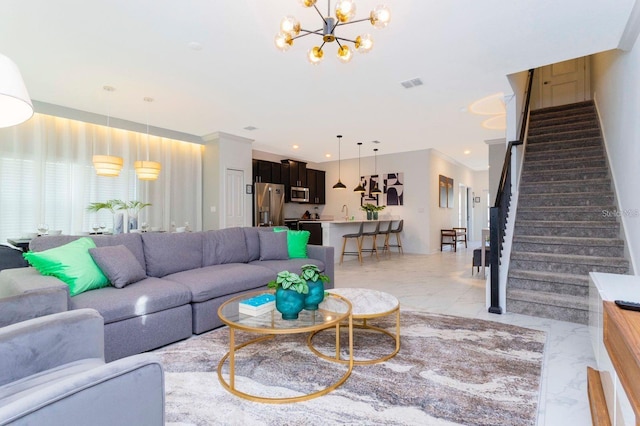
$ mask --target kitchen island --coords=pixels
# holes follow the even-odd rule
[[[303,224],[320,224],[322,231],[322,246],[334,246],[334,261],[339,262],[343,242],[342,235],[350,233],[357,233],[359,229],[360,224],[364,223],[364,232],[374,231],[377,223],[380,222],[381,230],[387,229],[390,220],[396,222],[401,219],[397,216],[393,216],[378,219],[380,220],[348,220],[344,219],[332,220],[299,220],[301,230]],[[352,239],[347,242],[347,251],[356,251],[355,240]],[[365,249],[371,244],[371,239],[367,239]],[[383,241],[377,241],[377,246],[381,248]]]

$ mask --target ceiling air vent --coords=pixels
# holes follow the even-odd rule
[[[246,130],[251,131],[258,129],[257,128],[257,127],[252,126],[248,126],[243,128]]]
[[[418,86],[423,85],[423,81],[419,78],[413,78],[413,79],[402,81],[401,84],[404,88],[409,89]]]

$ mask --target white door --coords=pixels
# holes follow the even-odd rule
[[[244,170],[226,169],[226,176],[225,201],[225,222],[224,227],[228,228],[233,227],[240,227],[245,226],[245,210],[244,179]]]
[[[588,72],[587,66],[588,62],[583,57],[571,60],[565,61],[547,66],[541,68],[541,93],[542,107],[549,107],[574,103],[584,101],[590,99],[589,84],[587,76]]]

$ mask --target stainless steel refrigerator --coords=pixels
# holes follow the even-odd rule
[[[259,183],[255,183],[254,192],[254,226],[284,226],[284,210],[285,188],[283,184]]]

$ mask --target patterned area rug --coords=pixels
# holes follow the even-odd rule
[[[167,425],[374,425],[535,425],[545,337],[544,332],[487,321],[408,311],[401,311],[401,348],[399,353],[387,362],[366,366],[355,366],[351,375],[343,385],[326,395],[308,401],[285,404],[269,404],[253,402],[232,395],[220,385],[216,371],[218,362],[228,349],[228,328],[222,328],[157,350],[165,367]],[[322,360],[311,353],[306,345],[306,335],[282,336],[243,348],[236,353],[236,388],[255,395],[275,397],[294,396],[319,390],[338,380],[346,370],[346,366]],[[384,334],[355,330],[354,346],[357,359],[373,358],[393,351],[394,341]],[[323,353],[334,353],[335,336],[328,330],[314,337],[314,344]],[[379,320],[375,323],[393,332],[395,325],[392,318]],[[241,342],[253,336],[236,332],[236,340]],[[341,342],[348,342],[345,334]],[[223,371],[228,374],[228,363]]]

